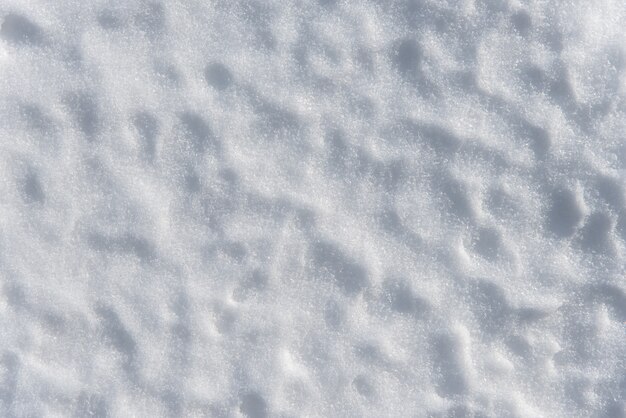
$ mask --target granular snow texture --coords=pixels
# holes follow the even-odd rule
[[[88,0],[0,0],[0,417],[357,417],[625,417],[626,410],[626,6],[623,0],[291,0]]]

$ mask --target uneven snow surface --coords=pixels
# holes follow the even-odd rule
[[[626,7],[624,0],[379,0],[253,1],[0,0],[0,417],[359,417],[622,417],[626,416]]]

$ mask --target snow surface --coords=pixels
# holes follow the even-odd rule
[[[429,417],[625,417],[626,404],[626,6],[623,0],[383,0],[253,1],[0,0],[0,417],[318,416]]]

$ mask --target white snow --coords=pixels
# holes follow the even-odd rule
[[[0,417],[201,417],[369,416],[374,417],[625,417],[626,403],[626,8],[623,0],[361,0],[160,0],[1,0],[0,5]]]

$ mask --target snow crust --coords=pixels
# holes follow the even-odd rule
[[[224,1],[1,0],[0,9],[0,417],[205,417],[371,416],[376,417],[625,417],[626,413],[626,10],[623,0],[414,0]]]

